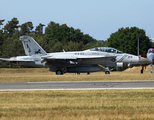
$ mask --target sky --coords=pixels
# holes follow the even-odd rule
[[[20,25],[29,21],[33,22],[34,30],[41,22],[46,28],[51,21],[61,24],[65,24],[69,27],[73,27],[75,29],[80,29],[84,34],[88,34],[92,37],[98,40],[107,40],[112,33],[116,32],[119,28],[126,27],[133,27],[135,26],[146,31],[146,35],[153,40],[154,36],[154,0],[1,0],[0,9],[0,20],[5,19],[3,23],[4,25],[14,17],[18,19]]]

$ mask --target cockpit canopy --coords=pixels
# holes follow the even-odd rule
[[[123,52],[114,48],[110,47],[98,47],[94,48],[91,48],[90,51],[100,51],[104,52],[117,53],[123,53]]]
[[[152,48],[151,47],[148,51],[148,53],[154,53],[154,49]]]

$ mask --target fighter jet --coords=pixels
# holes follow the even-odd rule
[[[62,51],[64,52],[46,53],[45,51],[32,37],[28,36],[20,36],[20,41],[21,39],[25,52],[26,56],[19,56],[8,58],[0,58],[0,60],[5,61],[7,61],[21,65],[34,66],[47,67],[51,68],[48,70],[56,72],[57,75],[61,75],[68,72],[73,73],[87,73],[99,71],[103,69],[105,69],[105,74],[110,74],[109,66],[123,67],[124,64],[127,64],[129,66],[136,64],[151,63],[152,61],[148,59],[130,54],[124,53],[121,51],[114,48],[108,47],[97,47],[82,51],[74,51],[68,52]]]

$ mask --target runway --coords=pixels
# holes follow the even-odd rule
[[[0,91],[14,91],[31,90],[82,90],[99,89],[146,89],[150,88],[153,89],[154,87],[154,81],[121,81],[101,82],[97,81],[99,82],[37,82],[19,83],[0,83]]]

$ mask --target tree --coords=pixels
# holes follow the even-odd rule
[[[40,23],[36,28],[35,31],[36,34],[42,35],[43,33],[43,26],[46,26]]]
[[[33,28],[34,28],[33,25],[33,23],[31,22],[27,22],[23,24],[22,23],[20,32],[21,34],[19,35],[25,35],[31,33]]]
[[[3,30],[0,30],[0,48],[3,43]],[[3,25],[3,23],[1,23],[5,21],[4,20],[0,20],[0,26]],[[0,27],[0,28],[1,28],[2,27]]]
[[[4,26],[4,30],[5,34],[9,34],[7,36],[11,37],[16,29],[20,26],[18,26],[19,20],[18,22],[17,18],[13,18],[10,22],[9,20],[8,23]]]
[[[61,44],[66,44],[71,41],[76,43],[80,43],[81,42],[85,45],[90,42],[96,42],[96,39],[95,39],[91,37],[87,34],[84,35],[81,31],[80,29],[75,29],[71,27],[69,27],[65,24],[59,25],[58,23],[50,22],[46,28],[45,35],[47,35],[50,40],[54,40],[55,41],[63,43]]]
[[[2,22],[6,21],[4,20],[0,20],[0,26],[3,25],[3,23]],[[2,27],[0,27],[0,28],[1,28]]]
[[[59,24],[54,23],[56,22],[51,21],[45,29],[45,33],[46,35],[50,33],[51,31],[57,27],[59,27]]]
[[[18,38],[16,39],[15,39],[12,37],[8,37],[4,42],[3,46],[5,49],[4,48],[2,57],[6,58],[4,57],[8,58],[10,57],[24,55],[24,51],[23,46],[21,42]]]
[[[130,27],[132,28],[127,27],[126,28],[122,28],[118,29],[118,31],[114,33],[113,33],[109,36],[111,37],[107,39],[108,45],[110,47],[116,48],[124,52],[132,54],[137,55],[137,49],[138,49],[137,47],[138,39],[139,37],[140,53],[141,54],[146,54],[147,50],[152,46],[152,43],[148,36],[146,36],[145,31],[142,29],[140,29],[136,27]]]
[[[0,29],[0,56],[2,55],[2,52],[3,48],[2,46],[4,42],[3,34],[4,36],[3,30]],[[4,20],[0,20],[0,27],[1,29],[1,25],[3,25]]]

